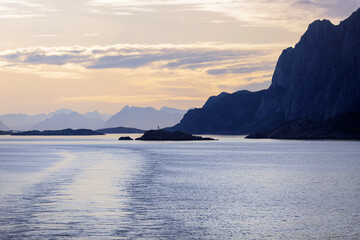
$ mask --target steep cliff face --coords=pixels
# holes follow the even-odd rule
[[[284,120],[288,120],[301,118],[324,119],[343,113],[360,110],[360,40],[360,9],[349,18],[337,26],[326,20],[320,21],[316,21],[310,25],[307,31],[302,37],[300,41],[295,47],[284,50],[279,59],[273,77],[272,84],[266,93],[263,101],[257,113],[257,118],[262,118],[276,112],[283,114]]]
[[[336,26],[327,20],[318,20],[309,25],[309,28],[295,47],[284,50],[278,60],[270,88],[266,90],[254,93],[241,91],[233,94],[221,94],[216,97],[211,97],[203,108],[189,111],[178,125],[174,126],[174,129],[179,129],[195,133],[249,133],[272,128],[284,121],[304,118],[322,120],[347,112],[360,112],[360,8],[347,19]]]
[[[248,129],[252,129],[252,119],[254,119],[258,108],[262,100],[265,90],[257,92],[241,91],[231,94],[223,93],[218,96],[209,98],[209,99],[201,109],[195,109],[189,110],[179,124],[172,128],[173,130],[180,129],[187,132],[196,133],[212,133],[214,134],[219,133],[223,134],[240,133],[248,131]]]

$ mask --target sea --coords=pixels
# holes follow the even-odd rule
[[[39,136],[0,136],[0,239],[360,239],[360,141],[326,141],[264,140],[246,139],[242,136],[213,136],[219,141],[166,142],[117,141],[121,134],[111,134],[103,136]],[[140,135],[129,135],[134,138]]]

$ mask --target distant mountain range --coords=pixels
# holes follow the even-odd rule
[[[181,130],[193,133],[231,134],[244,134],[265,131],[277,127],[283,122],[299,119],[310,119],[317,122],[336,117],[342,114],[360,112],[360,8],[347,19],[336,26],[327,20],[318,20],[309,25],[308,29],[299,42],[295,47],[284,50],[278,60],[269,89],[256,92],[241,91],[230,94],[224,93],[214,97],[210,97],[202,108],[189,110],[179,124],[169,130]],[[298,124],[292,124],[295,128]]]
[[[96,129],[100,128],[104,125],[105,121],[99,118],[89,118],[76,112],[70,112],[72,113],[64,114],[57,114],[38,123],[33,126],[34,131],[35,130],[56,130],[69,128],[76,129],[86,128],[87,129]]]
[[[180,121],[184,115],[186,111],[181,110],[172,108],[164,107],[159,110],[157,110],[151,107],[142,108],[140,107],[132,107],[126,106],[119,112],[110,118],[105,124],[104,128],[111,128],[121,126],[129,127],[147,130],[152,129],[163,128],[172,126]]]
[[[77,129],[85,128],[94,130],[97,129],[101,129],[109,127],[114,128],[124,127],[121,129],[112,129],[107,131],[134,131],[135,127],[137,132],[144,132],[138,129],[147,129],[161,127],[171,126],[179,122],[186,111],[168,107],[164,107],[159,110],[150,107],[144,108],[130,107],[126,106],[118,113],[113,116],[110,114],[101,114],[97,111],[81,114],[68,109],[62,109],[46,114],[43,113],[35,115],[19,114],[8,114],[0,116],[0,130],[18,130],[22,131],[29,130],[59,130],[68,128]]]
[[[9,130],[9,127],[4,124],[0,121],[0,130],[7,131],[5,130]]]

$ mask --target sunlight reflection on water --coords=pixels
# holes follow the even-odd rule
[[[360,237],[360,142],[316,141],[309,142],[298,141],[245,140],[238,137],[220,137],[220,141],[175,143],[169,142],[118,142],[116,134],[98,137],[84,137],[20,138],[16,141],[10,137],[0,137],[0,239],[62,239],[66,238],[87,239],[255,239],[271,238],[278,239],[330,238],[355,239]]]

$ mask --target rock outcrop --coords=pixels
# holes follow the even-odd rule
[[[318,20],[309,25],[309,28],[295,47],[284,50],[278,60],[269,89],[257,92],[240,91],[232,94],[223,93],[215,97],[211,97],[202,108],[188,111],[180,123],[168,130],[182,130],[194,133],[238,134],[249,133],[271,129],[283,122],[298,119],[312,119],[318,121],[323,121],[341,114],[352,112],[360,112],[360,8],[347,19],[336,26],[327,20]]]
[[[281,125],[271,130],[263,132],[252,134],[245,138],[260,138],[283,139],[341,139],[345,140],[352,139],[360,140],[360,113],[348,113],[346,114],[342,114],[334,118],[331,118],[324,121],[318,121],[311,119],[305,119],[293,120],[282,123]]]
[[[212,138],[204,138],[200,136],[194,136],[190,134],[180,131],[171,132],[163,129],[159,129],[161,130],[150,130],[145,132],[144,135],[139,138],[135,139],[137,140],[152,141],[183,141],[212,140],[216,140]]]
[[[130,137],[128,136],[123,136],[121,137],[117,140],[124,141],[129,141],[134,140]]]

